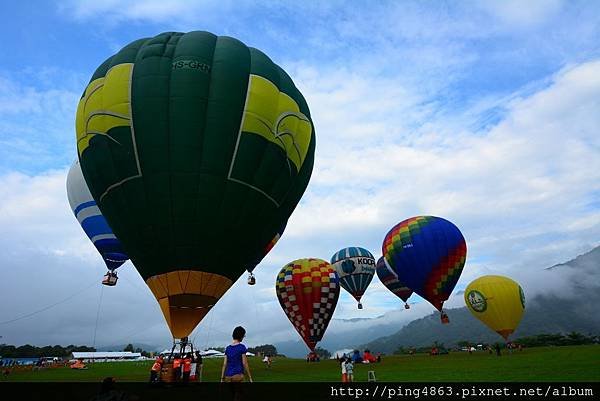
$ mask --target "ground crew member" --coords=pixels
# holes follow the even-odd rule
[[[189,381],[191,369],[192,360],[190,355],[188,353],[185,358],[183,360],[183,382],[187,383]]]
[[[159,375],[161,370],[163,361],[161,357],[159,357],[161,356],[157,357],[154,363],[151,368],[150,383],[153,383],[158,382]]]
[[[181,367],[182,361],[180,357],[178,356],[177,358],[176,356],[173,362],[173,369],[174,373],[175,381],[179,381],[179,380],[181,377]]]

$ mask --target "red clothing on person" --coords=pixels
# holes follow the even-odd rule
[[[185,358],[183,361],[183,372],[190,372],[191,370],[191,359],[189,358]]]

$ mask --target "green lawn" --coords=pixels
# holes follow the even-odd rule
[[[367,381],[367,370],[374,370],[378,381],[464,381],[600,381],[600,345],[585,346],[551,347],[527,349],[521,352],[515,351],[511,356],[505,353],[500,357],[483,352],[475,352],[471,354],[463,352],[437,356],[420,355],[386,356],[380,364],[355,365],[355,381]],[[4,381],[86,381],[99,382],[103,377],[112,376],[118,381],[148,381],[151,362],[89,363],[89,370],[75,371],[65,368],[60,368],[31,372],[19,372],[0,379]],[[272,381],[340,381],[340,368],[335,360],[308,364],[304,360],[285,358],[274,358],[272,369],[268,369],[256,358],[249,358],[251,368],[255,381],[267,382]],[[204,372],[204,381],[219,381],[222,359],[205,359]]]

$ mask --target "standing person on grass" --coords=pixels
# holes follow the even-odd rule
[[[160,373],[162,368],[163,362],[163,360],[162,356],[158,356],[160,357],[157,357],[154,363],[151,368],[150,384],[151,383],[155,383],[159,381]]]
[[[203,360],[201,353],[198,351],[195,352],[196,372],[196,378],[197,382],[202,380]]]
[[[245,329],[239,326],[234,329],[232,336],[233,340],[231,345],[227,346],[225,350],[225,354],[221,377],[221,381],[230,382],[244,382],[244,373],[247,375],[249,382],[253,382],[246,355],[247,349],[245,345],[241,343],[246,333]]]
[[[188,383],[190,378],[192,361],[191,354],[187,354],[183,360],[182,363],[182,370],[183,374],[182,375],[183,381],[184,383]]]
[[[349,359],[351,362],[351,359],[350,358],[342,357],[340,361],[341,367],[341,381],[343,382],[347,382],[348,380],[347,376],[346,363]]]
[[[353,370],[354,366],[352,360],[353,359],[348,358],[346,361],[345,365],[347,380],[347,382],[353,382],[354,380]]]

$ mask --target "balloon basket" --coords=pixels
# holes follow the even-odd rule
[[[358,303],[358,309],[363,309],[363,305],[360,303]]]
[[[164,383],[176,383],[183,382],[185,379],[183,372],[183,362],[181,363],[180,368],[176,369],[173,367],[175,358],[183,358],[188,354],[192,356],[192,361],[190,375],[187,382],[195,382],[200,381],[200,376],[194,355],[195,354],[194,345],[186,338],[180,339],[173,339],[173,346],[169,354],[165,358],[160,373],[160,381]]]
[[[406,304],[405,303],[404,308],[408,310],[409,308],[410,310],[410,305]]]
[[[182,357],[187,354],[194,354],[194,348],[193,343],[189,342],[187,337],[182,339],[173,339],[173,346],[170,353],[166,359],[170,364],[174,358],[178,355]]]
[[[161,369],[160,374],[160,381],[166,383],[171,383],[175,382],[175,373],[173,367],[173,363],[171,362],[164,362]]]
[[[447,314],[443,313],[441,315],[441,323],[444,324],[449,324],[450,322],[448,317]]]
[[[108,286],[115,286],[117,283],[118,278],[116,273],[113,271],[108,271],[103,277],[102,284]]]

